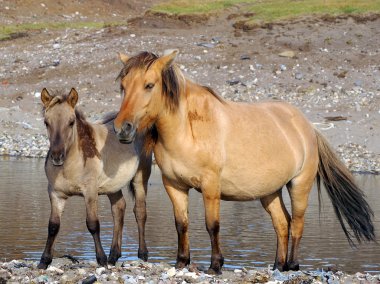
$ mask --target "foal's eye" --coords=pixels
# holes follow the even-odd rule
[[[69,127],[73,127],[75,122],[74,120],[72,121],[70,121],[69,126]]]
[[[49,125],[47,121],[44,121],[45,126],[48,127]]]
[[[154,85],[154,83],[149,83],[145,85],[145,89],[149,90],[153,89]]]

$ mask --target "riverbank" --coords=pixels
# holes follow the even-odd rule
[[[138,261],[127,261],[107,268],[103,267],[98,267],[95,262],[81,261],[71,258],[56,258],[47,270],[43,270],[37,269],[38,262],[34,261],[17,260],[13,260],[9,262],[0,262],[0,283],[80,283],[87,284],[96,282],[101,283],[196,283],[281,283],[289,284],[324,283],[380,283],[380,274],[375,275],[358,273],[351,275],[346,274],[333,268],[328,271],[311,271],[285,272],[273,271],[268,268],[259,270],[254,269],[248,270],[244,268],[232,270],[224,270],[222,275],[215,276],[206,274],[200,270],[193,264],[188,267],[181,270],[177,270],[166,263],[153,264],[148,262]]]

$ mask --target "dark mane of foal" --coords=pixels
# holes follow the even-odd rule
[[[92,158],[96,156],[100,158],[100,154],[96,147],[96,142],[94,136],[94,131],[92,127],[86,120],[84,113],[77,108],[75,108],[75,112],[77,128],[78,140],[79,147],[82,151],[83,155],[84,163],[86,163],[87,158]],[[63,94],[60,92],[56,92],[53,96],[53,98],[50,103],[48,107],[43,109],[46,110],[52,107],[57,104],[61,104],[62,103],[67,102],[69,95],[67,94]]]
[[[175,65],[171,65],[168,69],[162,71],[162,87],[166,105],[170,111],[175,111],[179,105],[180,87],[180,83],[178,79],[180,72],[179,68]],[[156,54],[144,51],[130,58],[129,58],[120,72],[117,78],[121,80],[133,69],[143,69],[148,70],[151,65],[159,58]],[[213,91],[209,86],[201,86],[221,102],[223,102],[223,99]],[[123,90],[122,84],[120,85],[121,91]]]

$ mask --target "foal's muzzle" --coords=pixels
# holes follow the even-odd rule
[[[56,166],[62,166],[64,164],[64,160],[65,156],[63,152],[64,151],[54,152],[52,151],[50,154],[50,158],[53,165]]]
[[[124,122],[121,128],[122,129],[117,129],[114,124],[114,130],[120,142],[124,144],[128,144],[132,143],[136,135],[136,128],[133,123],[127,121],[125,122]]]

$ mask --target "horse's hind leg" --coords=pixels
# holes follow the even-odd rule
[[[292,247],[291,245],[290,255],[288,259],[288,266],[289,270],[299,270],[299,261],[298,257],[299,251],[299,247],[303,232],[304,226],[304,217],[305,213],[308,203],[308,199],[314,180],[315,175],[309,175],[305,174],[297,177],[287,184],[287,187],[290,195],[292,211],[291,229]]]
[[[97,260],[98,264],[102,266],[107,266],[107,258],[102,247],[100,237],[100,227],[97,210],[98,208],[98,196],[96,192],[92,194],[87,194],[84,196],[86,205],[86,225],[94,240]]]
[[[261,198],[261,202],[266,211],[270,214],[275,231],[277,235],[277,245],[276,256],[274,265],[273,270],[277,269],[281,271],[285,271],[288,270],[287,263],[288,244],[289,238],[289,233],[290,217],[288,212],[283,202],[282,195],[281,197],[282,189],[270,195]]]
[[[151,166],[152,160],[151,156],[147,157],[140,157],[140,164],[135,176],[131,182],[133,186],[134,193],[135,199],[135,205],[133,209],[138,227],[139,243],[138,253],[138,257],[146,262],[148,259],[148,251],[145,240],[145,226],[147,217],[146,206],[146,198],[147,192],[148,182],[151,172]]]
[[[108,259],[108,263],[114,265],[121,255],[122,234],[124,221],[124,217],[126,205],[126,203],[121,190],[120,191],[107,195],[111,203],[111,207],[113,218],[114,226],[112,243]]]
[[[62,213],[64,209],[66,199],[58,197],[53,190],[49,187],[49,194],[51,205],[51,212],[49,220],[48,231],[48,236],[45,248],[40,260],[38,267],[40,269],[46,269],[52,261],[52,251],[55,241],[55,240],[60,228],[60,222]]]

